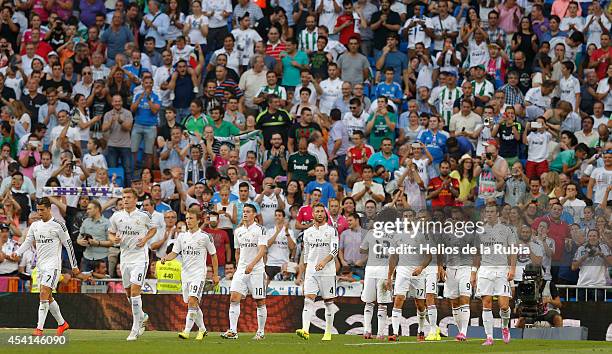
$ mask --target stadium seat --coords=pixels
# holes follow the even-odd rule
[[[109,179],[112,179],[113,174],[116,174],[116,179],[115,181],[118,187],[124,187],[123,183],[124,183],[125,174],[124,171],[123,167],[115,167],[113,168],[108,168]]]

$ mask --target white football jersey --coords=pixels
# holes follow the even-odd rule
[[[365,269],[365,278],[386,279],[388,274],[389,254],[389,248],[393,245],[394,233],[386,233],[379,238],[374,236],[374,232],[371,230],[366,233],[360,246],[361,250],[368,250],[368,258]]]
[[[501,223],[497,223],[496,225],[491,225],[487,223],[483,226],[484,232],[478,234],[478,242],[477,240],[480,256],[480,263],[479,274],[485,275],[500,271],[504,271],[509,268],[509,261],[507,252],[496,250],[496,247],[505,247],[518,244],[518,239],[514,231],[509,227]],[[481,252],[484,248],[485,252]]]
[[[36,221],[30,226],[24,244],[16,251],[17,255],[21,257],[25,252],[31,248],[35,241],[36,247],[37,267],[40,271],[47,270],[61,270],[61,261],[62,255],[61,248],[63,244],[68,253],[71,267],[76,268],[77,264],[72,243],[65,224],[53,218],[45,222],[41,220]]]
[[[146,236],[150,229],[154,228],[151,215],[145,211],[136,209],[130,213],[125,210],[116,211],[110,218],[110,225],[109,232],[114,233],[120,238],[121,260],[122,264],[144,263],[148,261],[148,247],[138,247],[137,243]]]
[[[261,225],[254,223],[247,227],[243,225],[234,231],[234,247],[240,250],[239,261],[237,267],[236,273],[244,273],[245,270],[248,264],[252,262],[257,255],[259,246],[267,246],[267,239],[265,229]],[[250,274],[256,274],[264,272],[264,262],[262,257],[257,263]]]
[[[183,283],[190,282],[200,282],[205,280],[206,274],[206,260],[208,254],[215,255],[216,251],[212,237],[207,233],[198,229],[196,232],[185,231],[179,234],[174,244],[172,251],[181,255],[182,265],[181,279]]]
[[[338,249],[339,239],[337,230],[328,224],[325,224],[319,227],[314,225],[304,231],[303,239],[304,249],[304,262],[307,263],[306,272],[306,276],[315,274],[319,276],[335,276],[336,272],[335,262],[333,260],[327,263],[323,269],[317,272],[315,269],[316,265],[327,256],[330,255],[335,258],[338,254]]]
[[[411,277],[416,268],[422,264],[428,254],[422,250],[429,248],[427,236],[420,232],[416,232],[416,234],[408,233],[403,233],[405,232],[394,235],[392,246],[399,252],[398,257],[398,261],[396,269],[397,276]],[[425,272],[423,271],[420,276],[424,276]]]

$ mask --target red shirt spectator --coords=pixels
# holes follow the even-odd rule
[[[266,49],[265,54],[274,58],[275,60],[280,61],[280,53],[287,50],[286,44],[281,41],[275,44],[272,44],[269,40],[266,45]]]
[[[346,46],[348,46],[349,39],[353,37],[359,38],[359,34],[355,32],[356,20],[354,17],[352,9],[352,4],[345,5],[345,11],[337,19],[335,27],[336,27],[336,30],[340,28],[339,42]]]
[[[347,155],[347,160],[351,159],[351,164],[354,172],[360,175],[362,174],[362,170],[365,165],[367,165],[367,162],[374,152],[374,149],[368,145],[364,144],[360,146],[355,145],[349,148]]]
[[[429,193],[440,190],[440,193],[435,197],[431,199],[432,207],[455,206],[455,198],[452,193],[450,189],[451,186],[458,190],[459,186],[459,183],[456,179],[448,177],[445,179],[438,177],[434,177],[436,178],[431,179],[428,187]]]
[[[248,179],[255,189],[257,193],[262,193],[262,185],[264,177],[264,174],[260,166],[254,164],[249,166],[248,156],[247,161],[240,166],[243,167],[247,174]],[[252,154],[249,151],[249,156]]]
[[[549,214],[535,219],[532,225],[532,230],[537,230],[540,222],[544,221],[548,223],[549,235],[555,242],[555,251],[552,258],[553,261],[561,261],[565,247],[565,239],[570,236],[570,229],[569,225],[561,220],[560,218],[563,208],[559,203],[551,205]]]
[[[219,266],[224,266],[227,261],[227,251],[230,250],[230,241],[226,231],[218,228],[212,228],[208,227],[203,230],[212,236],[216,251]],[[207,264],[212,264],[211,256],[207,254]]]
[[[606,77],[608,65],[612,62],[612,45],[610,45],[610,36],[606,37],[602,35],[602,48],[597,49],[592,53],[591,61],[599,63],[597,64],[596,71],[599,81]],[[606,48],[603,48],[605,44]],[[601,58],[606,58],[600,60]]]

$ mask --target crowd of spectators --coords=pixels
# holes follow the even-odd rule
[[[4,258],[15,250],[37,215],[32,201],[43,196],[43,187],[132,187],[139,193],[138,206],[150,213],[159,232],[149,245],[154,260],[164,256],[184,226],[185,211],[193,206],[206,211],[202,227],[214,237],[222,275],[233,270],[233,231],[241,222],[244,204],[254,204],[270,238],[266,270],[270,278],[301,282],[294,263],[299,262],[302,231],[312,225],[312,204],[323,202],[340,234],[339,275],[343,280],[361,280],[365,261],[360,249],[364,234],[382,207],[410,209],[422,217],[433,217],[436,208],[499,205],[502,222],[510,224],[523,242],[539,249],[547,275],[559,283],[600,286],[610,282],[611,215],[607,205],[612,199],[612,44],[611,40],[612,4],[604,1],[484,0],[439,1],[427,0],[272,0],[144,1],[106,0],[2,0],[0,10],[0,275],[30,273],[36,262],[33,254],[25,255],[19,265]],[[107,240],[108,217],[122,206],[120,198],[54,195],[53,217],[66,222],[83,270],[97,277],[117,277],[119,251]]]

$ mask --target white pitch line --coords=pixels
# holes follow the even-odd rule
[[[391,342],[369,343],[346,343],[343,345],[350,346],[358,346],[379,345],[389,345],[410,344],[415,344],[440,343],[457,342],[457,341],[453,339],[448,339],[450,340],[431,341],[423,342],[404,342],[400,341],[396,342]],[[473,338],[472,339],[468,339],[465,341],[478,341],[483,339],[479,339]]]

